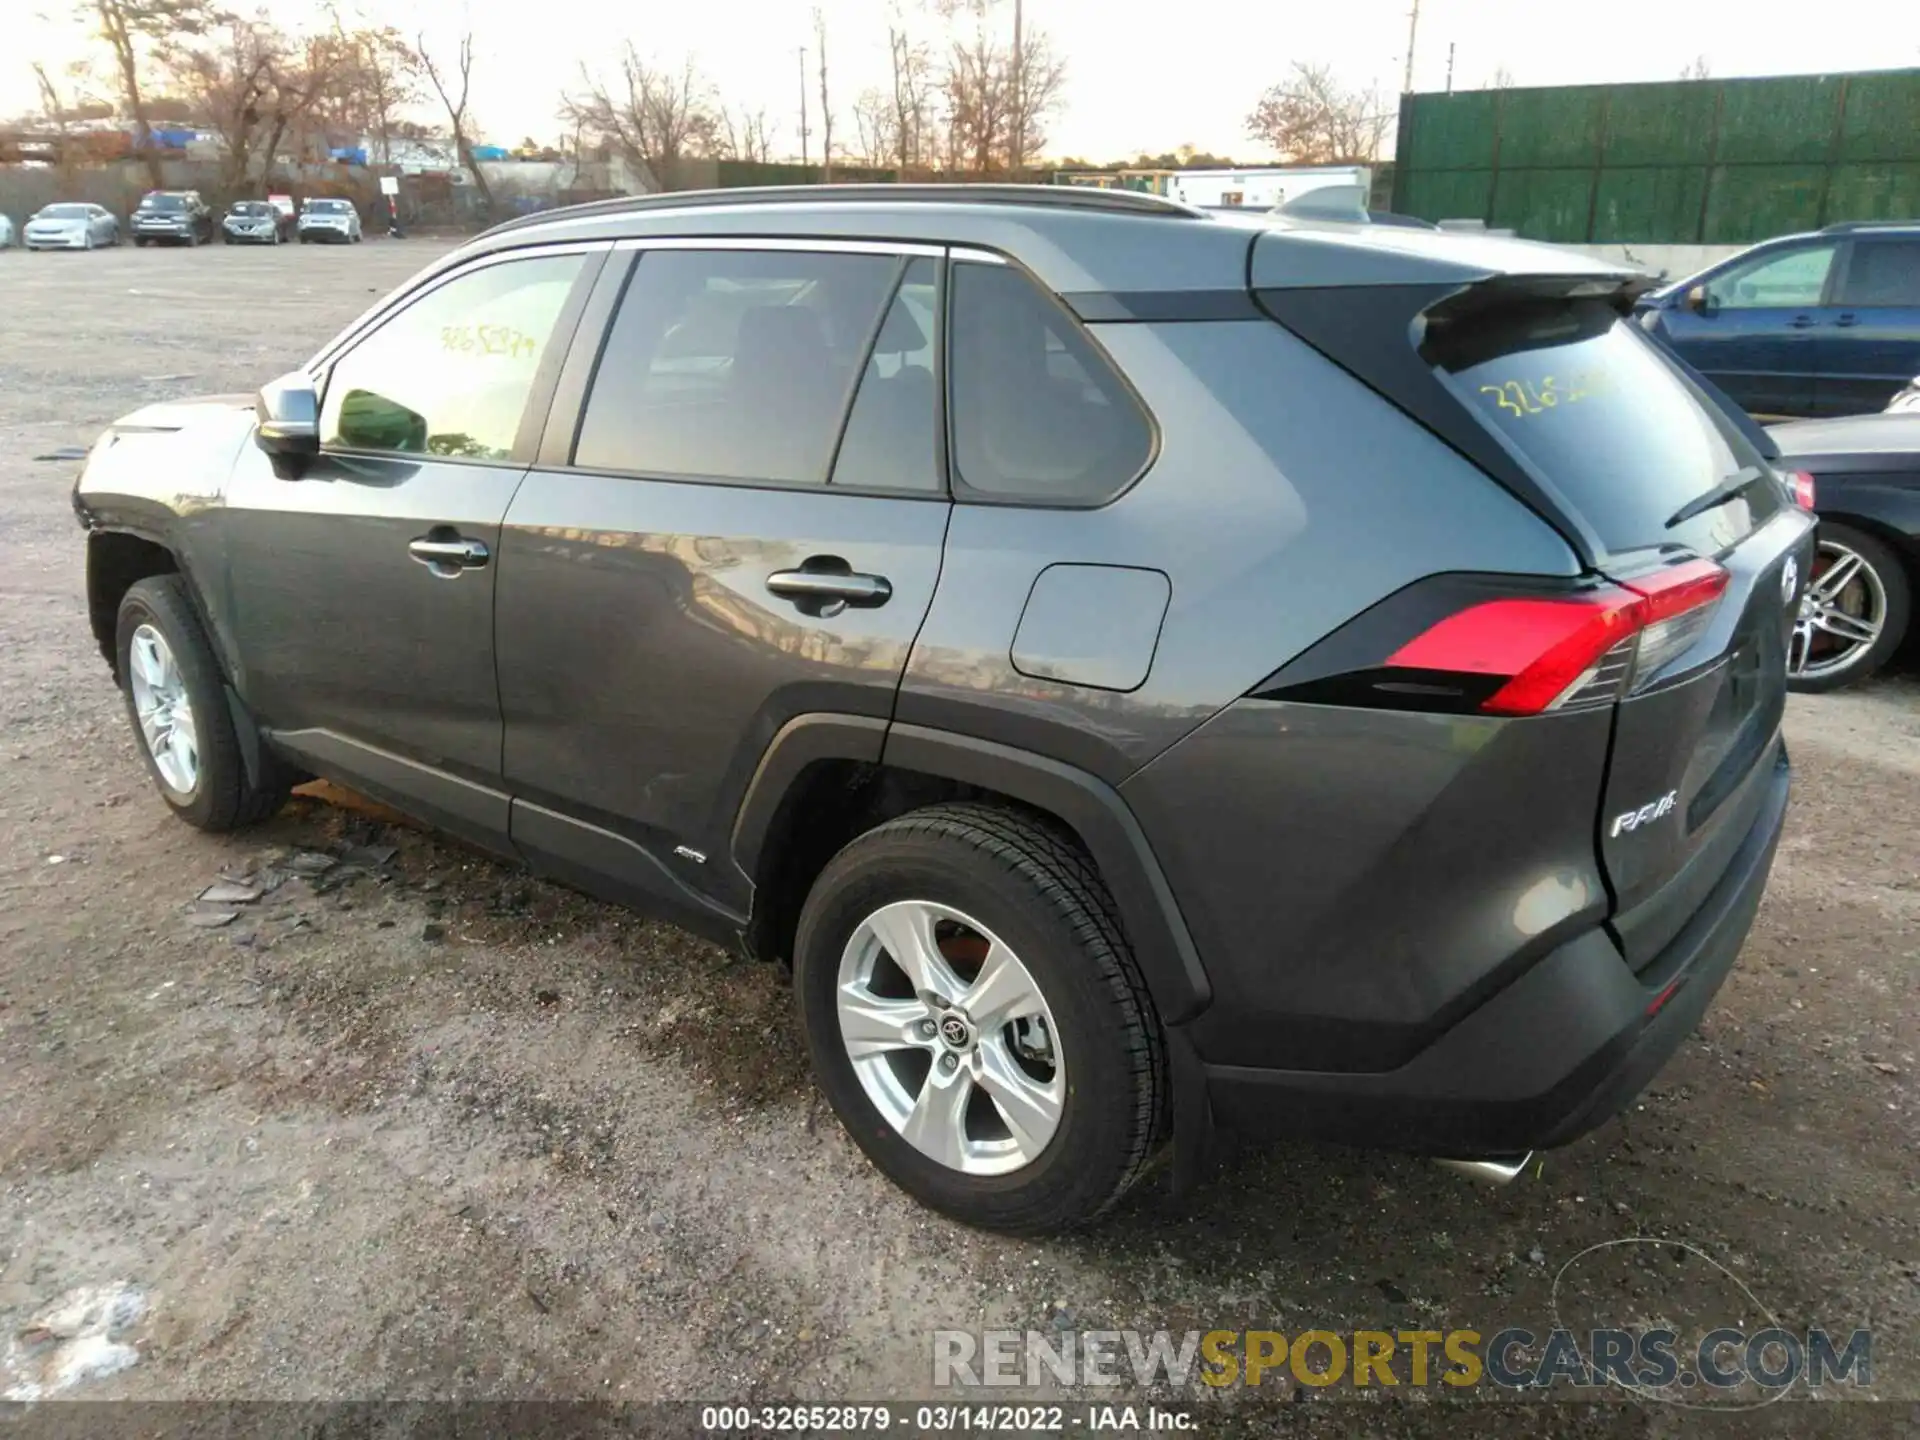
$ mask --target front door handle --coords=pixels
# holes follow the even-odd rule
[[[1859,323],[1857,314],[1850,312],[1846,312],[1838,316],[1834,322],[1837,327],[1846,328],[1855,326]]]
[[[482,541],[459,536],[448,527],[437,527],[426,536],[413,539],[408,546],[409,556],[441,578],[452,578],[466,569],[486,566],[490,558],[490,551]]]
[[[846,562],[836,557],[810,557],[800,569],[777,571],[768,576],[765,586],[770,592],[793,601],[805,615],[828,619],[849,607],[872,608],[885,604],[893,592],[889,580],[882,576],[853,572]]]
[[[1803,314],[1796,316],[1787,323],[1790,328],[1805,329],[1812,327],[1817,323],[1813,316]]]

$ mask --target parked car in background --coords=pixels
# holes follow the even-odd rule
[[[1920,377],[1916,377],[1908,386],[1893,397],[1887,408],[1889,412],[1920,411]]]
[[[362,239],[362,221],[356,208],[350,200],[328,197],[308,199],[302,207],[298,219],[298,237],[301,243],[326,242],[357,243]]]
[[[1780,424],[1769,428],[1781,456],[1778,466],[1810,476],[1813,507],[1819,518],[1816,553],[1800,606],[1789,657],[1789,683],[1795,690],[1827,691],[1862,680],[1883,666],[1909,635],[1913,593],[1920,580],[1920,413],[1897,412]]]
[[[280,244],[284,237],[280,212],[266,200],[240,200],[231,204],[221,222],[221,237],[224,243]]]
[[[215,228],[215,215],[196,190],[152,191],[143,196],[133,214],[130,227],[137,246],[159,243],[184,244],[190,246],[213,242]]]
[[[59,202],[44,207],[28,218],[23,229],[24,245],[31,250],[64,249],[90,249],[119,244],[120,229],[118,220],[101,206],[82,202]]]
[[[1752,414],[1769,417],[1850,415],[1878,411],[1920,370],[1920,223],[1858,222],[1765,242],[1699,273],[1649,293],[1635,306],[1643,327],[1673,348]]]
[[[1638,274],[1549,247],[1366,226],[1233,224],[1144,194],[1008,186],[847,185],[625,199],[509,221],[440,260],[258,396],[160,404],[126,418],[95,445],[72,498],[87,535],[89,616],[157,796],[188,825],[220,832],[270,816],[301,774],[333,777],[550,874],[793,967],[796,1011],[823,1094],[876,1165],[915,1197],[974,1224],[1028,1232],[1106,1213],[1171,1137],[1176,1169],[1204,1152],[1211,1125],[1443,1155],[1510,1179],[1532,1147],[1565,1144],[1624,1108],[1693,1030],[1734,963],[1764,889],[1786,807],[1785,654],[1815,531],[1761,447],[1622,313]]]

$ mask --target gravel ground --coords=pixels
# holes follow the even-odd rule
[[[866,1165],[813,1093],[782,979],[666,928],[546,885],[364,811],[301,800],[264,829],[220,840],[184,830],[151,793],[83,611],[83,548],[67,503],[73,463],[39,459],[147,400],[250,388],[293,363],[436,252],[421,240],[347,248],[0,256],[0,760],[0,1299],[1,1387],[61,1382],[38,1357],[60,1306],[104,1316],[76,1396],[161,1398],[545,1397],[823,1399],[930,1395],[934,1329],[1497,1329],[1640,1319],[1874,1329],[1873,1397],[1907,1403],[1847,1410],[1884,1418],[1920,1399],[1915,964],[1920,954],[1920,686],[1911,674],[1788,709],[1798,789],[1772,886],[1741,963],[1703,1027],[1632,1111],[1505,1191],[1484,1191],[1416,1160],[1315,1148],[1238,1149],[1196,1198],[1177,1203],[1157,1176],[1096,1234],[1020,1243],[970,1232],[915,1208]],[[1608,1433],[1629,1418],[1655,1432],[1679,1412],[1511,1401],[1481,1410],[1475,1431]],[[1345,1387],[1312,1394],[1332,1433],[1420,1427],[1422,1406],[1365,1407]],[[224,874],[277,885],[222,928],[200,928],[195,897]],[[1559,1267],[1591,1246],[1638,1235],[1688,1244],[1598,1251],[1555,1296]]]

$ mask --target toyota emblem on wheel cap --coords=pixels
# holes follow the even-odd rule
[[[947,1044],[955,1048],[961,1048],[967,1045],[971,1038],[971,1031],[966,1021],[959,1017],[951,1014],[944,1017],[940,1023],[940,1034]]]

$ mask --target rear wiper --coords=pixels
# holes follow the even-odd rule
[[[1665,523],[1665,528],[1671,529],[1734,498],[1765,475],[1764,468],[1747,465],[1724,479],[1713,488],[1683,505]]]

